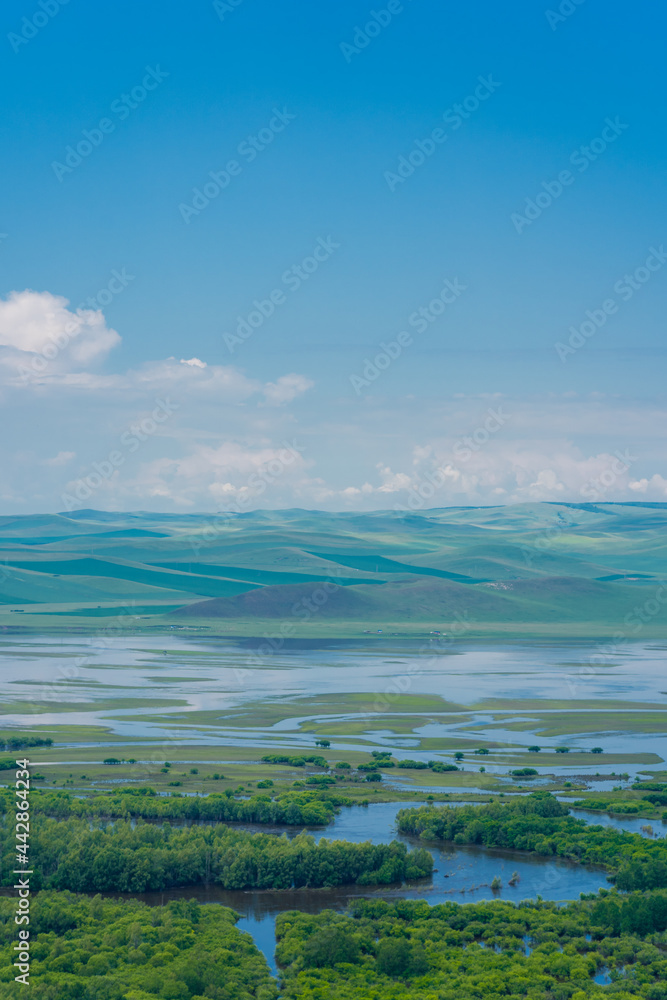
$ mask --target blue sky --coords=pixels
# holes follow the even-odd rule
[[[665,199],[664,6],[653,0],[631,14],[617,0],[448,4],[432,0],[281,2],[254,0],[156,4],[6,0],[0,13],[3,142],[0,223],[0,397],[4,418],[0,511],[55,510],[78,506],[123,509],[195,510],[284,506],[348,509],[540,500],[666,499],[667,475],[661,444],[664,422]]]

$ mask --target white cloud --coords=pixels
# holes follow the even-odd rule
[[[275,383],[268,383],[264,389],[264,394],[268,404],[277,405],[283,405],[290,402],[299,395],[313,387],[314,383],[310,379],[298,374],[292,373],[287,375],[279,377]]]
[[[5,473],[20,480],[33,480],[31,494],[39,504],[51,494],[50,510],[63,509],[65,494],[86,501],[83,505],[187,507],[195,504],[207,510],[232,501],[247,505],[251,499],[281,493],[283,480],[297,490],[307,464],[293,438],[294,427],[288,404],[315,384],[294,371],[264,383],[231,366],[209,364],[197,356],[148,361],[132,369],[115,373],[90,369],[88,362],[102,359],[121,338],[106,325],[102,311],[68,309],[67,299],[45,292],[13,292],[0,305],[0,383],[13,414],[16,433],[2,442]],[[7,485],[5,496],[18,496]]]
[[[557,501],[584,503],[631,499],[633,491],[664,499],[667,494],[667,480],[658,475],[635,481],[631,479],[638,456],[624,448],[588,454],[568,439],[492,440],[475,450],[467,449],[456,452],[457,438],[433,438],[426,442],[413,445],[398,469],[382,462],[376,464],[377,475],[374,484],[364,483],[364,487],[348,483],[340,489],[329,488],[325,501],[334,507],[337,500],[343,507],[370,509],[389,505],[400,507],[407,505],[415,509],[453,505]]]
[[[68,309],[69,300],[51,293],[26,290],[21,292],[12,291],[6,300],[0,299],[0,361],[6,365],[26,368],[30,374],[38,375],[44,371],[64,371],[85,366],[100,361],[121,341],[119,334],[107,326],[102,311],[78,308],[75,312]]]
[[[537,499],[552,497],[559,494],[563,494],[566,488],[564,483],[560,480],[557,472],[551,468],[540,469],[536,476],[535,481],[530,483],[527,488],[528,495]]]
[[[409,488],[412,485],[413,479],[411,475],[404,473],[393,473],[390,467],[382,465],[380,462],[377,467],[380,473],[382,480],[382,484],[377,488],[377,492],[384,493],[396,493]]]
[[[307,463],[301,453],[299,441],[286,439],[280,446],[251,447],[235,442],[225,442],[216,447],[198,444],[187,454],[177,458],[162,457],[145,461],[132,474],[100,476],[101,462],[94,463],[79,476],[71,479],[64,488],[63,496],[82,500],[81,506],[95,505],[116,508],[140,504],[146,500],[166,500],[171,506],[188,507],[252,509],[267,491],[286,495],[303,476]]]
[[[43,372],[30,372],[31,378],[24,378],[22,372],[11,373],[5,384],[27,390],[39,386],[41,394],[48,390],[54,399],[75,394],[94,394],[99,398],[103,393],[111,398],[120,394],[126,399],[160,393],[177,393],[180,400],[239,402],[257,396],[257,402],[265,406],[283,406],[314,385],[312,381],[298,374],[281,375],[275,382],[264,383],[250,378],[234,366],[210,365],[196,358],[178,361],[173,358],[147,362],[140,367],[119,373],[107,374],[101,372],[57,370],[55,365],[45,367]]]
[[[199,358],[194,357],[188,360],[181,359],[180,363],[194,367],[205,368],[207,367],[207,363],[200,360]]]
[[[509,398],[498,395],[376,398],[358,401],[342,395],[307,394],[298,408],[289,405],[313,387],[312,379],[292,371],[263,382],[234,367],[206,362],[197,356],[147,361],[127,371],[91,370],[87,362],[102,360],[121,339],[97,310],[69,310],[67,300],[46,292],[13,292],[0,306],[0,385],[12,412],[12,435],[3,439],[3,509],[64,510],[63,493],[72,494],[85,477],[100,481],[80,505],[114,509],[215,509],[294,506],[358,510],[411,506],[416,508],[549,500],[584,502],[624,499],[667,499],[662,437],[665,413],[655,402],[605,397],[599,394]],[[642,442],[626,463],[618,460],[629,442]],[[23,378],[17,366],[27,367],[34,377]],[[293,458],[285,452],[295,442]]]
[[[667,496],[667,479],[659,474],[655,474],[648,478],[644,477],[638,480],[629,481],[628,485],[629,489],[636,493],[642,494],[644,499],[655,499],[664,501]]]
[[[44,460],[45,466],[57,467],[65,465],[75,458],[76,456],[75,452],[67,451],[61,451],[54,457]]]

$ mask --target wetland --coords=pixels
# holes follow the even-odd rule
[[[268,652],[264,644],[247,640],[193,638],[169,634],[154,636],[4,636],[0,642],[2,735],[54,741],[31,751],[36,786],[45,794],[62,791],[78,801],[149,787],[157,799],[192,801],[213,794],[240,805],[257,800],[290,804],[290,796],[305,795],[314,802],[314,823],[307,812],[293,814],[297,822],[231,823],[235,829],[294,837],[302,830],[319,840],[380,845],[396,841],[412,852],[425,845],[419,836],[396,826],[397,811],[409,805],[464,805],[517,800],[539,790],[552,792],[585,822],[655,840],[663,838],[662,809],[636,789],[637,782],[665,779],[667,716],[662,643],[633,643],[603,658],[600,643],[468,643],[435,637],[418,643],[382,637],[334,643],[301,642]],[[229,888],[209,881],[134,892],[131,897],[154,906],[188,898],[232,907],[274,969],[275,923],[281,913],[294,909],[314,916],[326,909],[342,913],[359,898],[424,900],[433,905],[454,901],[546,899],[561,904],[610,885],[605,868],[561,857],[471,843],[425,844],[433,858],[433,874],[392,885],[337,885],[282,888]],[[618,808],[635,809],[638,815],[620,815],[585,803],[611,794]]]

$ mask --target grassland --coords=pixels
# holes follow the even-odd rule
[[[79,713],[97,712],[103,707],[105,711],[144,708],[167,708],[187,705],[187,701],[181,699],[137,698],[114,698],[90,702],[74,700],[38,700],[18,700],[8,703],[0,704],[0,714],[56,714],[72,712]]]
[[[60,727],[55,733],[56,745],[28,752],[44,787],[60,787],[86,792],[121,787],[149,785],[162,793],[193,794],[244,787],[250,794],[260,781],[272,780],[271,795],[303,786],[309,787],[307,780],[311,775],[324,773],[321,768],[270,764],[260,760],[268,751],[249,742],[248,746],[185,745],[176,739],[159,742],[146,740],[120,746],[112,734],[101,728]],[[341,759],[351,764],[351,774],[343,773],[337,791],[360,803],[370,799],[374,801],[410,801],[424,798],[422,787],[460,787],[463,794],[470,786],[501,790],[504,786],[495,776],[463,771],[439,773],[398,769],[386,772],[381,787],[367,783],[364,772],[356,772],[357,767],[372,760],[370,753],[356,749],[332,751],[311,746],[300,750],[290,747],[282,751],[292,756],[315,752],[333,765]],[[0,786],[14,781],[13,773],[0,771]],[[29,734],[43,736],[54,730],[38,726]],[[394,788],[395,781],[413,786],[414,790]],[[104,760],[111,757],[123,762],[113,765],[105,764]]]
[[[482,726],[486,730],[497,727],[518,732],[525,731],[536,732],[545,737],[551,737],[585,733],[596,734],[613,732],[654,733],[667,733],[667,710],[636,712],[629,708],[622,709],[617,707],[616,711],[600,711],[594,712],[576,711],[542,714],[530,709],[530,718],[522,720],[502,720]]]
[[[448,508],[407,515],[384,511],[361,515],[303,511],[251,512],[242,516],[118,514],[86,510],[48,516],[0,518],[0,629],[19,632],[158,634],[173,630],[224,636],[275,635],[279,641],[296,638],[353,638],[387,633],[415,637],[437,632],[470,638],[602,638],[614,634],[667,639],[667,605],[660,600],[663,561],[667,550],[667,504],[530,504],[493,508]]]
[[[83,511],[49,516],[0,519],[0,641],[23,640],[15,659],[60,657],[57,646],[39,647],[37,635],[83,639],[80,673],[69,681],[65,696],[43,697],[37,680],[20,681],[3,701],[0,717],[27,717],[34,733],[53,737],[54,747],[33,754],[49,783],[82,790],[150,780],[160,791],[182,793],[248,787],[267,779],[283,790],[319,773],[311,769],[261,763],[266,752],[313,753],[317,739],[331,740],[331,747],[318,750],[331,764],[347,760],[358,781],[340,780],[355,800],[421,797],[436,787],[510,792],[522,784],[508,773],[526,766],[539,768],[541,788],[582,784],[575,775],[664,767],[656,742],[616,746],[614,734],[656,736],[667,732],[667,706],[636,702],[622,706],[612,700],[486,699],[468,707],[427,693],[406,692],[383,704],[372,691],[290,697],[268,696],[244,703],[220,684],[210,689],[226,698],[207,703],[206,668],[215,665],[219,650],[202,645],[190,656],[177,649],[161,650],[162,636],[253,638],[245,647],[257,683],[280,666],[272,652],[353,639],[349,658],[373,649],[379,640],[387,657],[408,645],[446,660],[459,640],[559,640],[564,660],[553,668],[566,677],[588,667],[567,653],[567,642],[614,637],[615,651],[636,639],[667,640],[667,601],[662,601],[662,561],[667,553],[667,504],[526,504],[513,507],[444,509],[405,516],[389,511],[361,515],[303,511],[253,512],[242,517],[130,514]],[[85,639],[150,637],[139,688],[133,695],[121,684],[86,679]],[[375,788],[356,770],[376,748],[392,748],[395,760],[417,754],[450,763],[459,752],[461,772],[392,769]],[[595,758],[576,744],[586,734],[599,734],[606,751]],[[94,668],[121,671],[124,667],[96,656]],[[89,716],[88,726],[67,725],[71,714]],[[568,755],[554,753],[556,740],[573,744]],[[611,655],[595,666],[600,675],[615,664]],[[540,739],[549,743],[538,755],[526,751]],[[112,756],[129,762],[111,766],[102,761]],[[182,697],[191,682],[192,701]]]
[[[302,732],[303,715],[294,718],[295,728],[258,741],[257,731],[216,729],[214,725],[219,713],[195,713],[182,730],[174,726],[169,737],[160,739],[147,736],[129,741],[104,726],[80,726],[63,723],[32,726],[25,735],[52,738],[55,745],[30,751],[30,757],[46,788],[55,786],[83,792],[148,784],[162,793],[203,794],[212,791],[254,792],[258,782],[269,782],[271,796],[296,787],[309,787],[309,778],[326,773],[319,766],[264,763],[262,756],[276,752],[296,757],[315,753],[326,761],[337,781],[336,789],[354,801],[421,801],[425,795],[469,795],[468,788],[508,794],[531,786],[531,777],[511,778],[511,771],[538,764],[541,776],[539,787],[562,791],[573,787],[580,796],[587,785],[577,774],[593,775],[602,761],[607,771],[613,766],[620,780],[625,769],[661,765],[664,759],[653,753],[597,754],[571,752],[567,757],[547,751],[526,754],[525,745],[496,744],[482,740],[414,738],[409,747],[393,747],[394,767],[383,770],[383,781],[371,786],[359,766],[373,763],[372,753],[379,744],[372,737],[390,731],[384,719],[380,730],[369,732],[367,741],[355,734],[349,746],[335,734],[339,720],[330,719],[328,733],[334,746],[316,746],[317,733],[304,743]],[[400,760],[416,749],[446,763],[454,763],[456,750],[459,770],[442,772],[400,767]],[[406,720],[421,726],[425,716],[406,716]],[[0,785],[11,779],[11,771],[0,773]],[[277,706],[271,705],[266,717],[273,722]],[[643,815],[657,816],[653,806],[645,806]],[[342,760],[351,767],[343,772],[334,766]],[[16,735],[16,730],[1,731],[0,739]],[[483,757],[478,751],[479,747],[487,749]],[[111,757],[119,763],[104,763]],[[322,704],[312,699],[321,712]],[[196,737],[205,742],[188,742]],[[145,717],[153,723],[156,716]],[[557,777],[551,769],[560,769]]]
[[[87,700],[84,683],[68,693],[69,700],[4,702],[6,716],[19,712],[31,713],[30,735],[54,739],[54,746],[40,749],[33,755],[47,782],[78,789],[102,788],[149,781],[162,791],[205,792],[214,788],[225,790],[270,778],[274,788],[285,790],[320,773],[318,769],[263,763],[262,756],[273,751],[293,756],[316,753],[322,756],[354,799],[410,798],[442,788],[473,788],[512,792],[535,779],[511,774],[528,767],[538,772],[541,786],[582,788],[600,772],[612,778],[663,766],[663,758],[650,747],[623,742],[623,750],[615,750],[613,733],[650,734],[667,730],[667,714],[649,705],[638,711],[620,710],[617,702],[609,699],[578,702],[488,699],[470,709],[432,694],[396,693],[389,711],[377,711],[374,692],[342,692],[301,697],[271,696],[229,708],[199,708],[182,699],[174,698],[116,697],[114,685],[101,686],[97,701]],[[396,762],[415,755],[459,766],[459,771],[440,772],[396,767],[386,770],[380,787],[370,788],[358,766],[372,762],[371,753],[389,747]],[[146,660],[146,669],[159,663],[159,678],[167,690],[184,682],[160,659]],[[554,736],[575,738],[567,753],[556,753],[553,745],[532,753],[528,747]],[[603,754],[577,748],[576,739],[587,732],[605,744]],[[67,724],[67,714],[93,713],[98,725]],[[128,719],[141,737],[119,735]],[[339,773],[334,765],[343,760],[351,765],[351,774]],[[0,738],[16,736],[16,729],[6,727]],[[124,762],[111,766],[102,762],[109,756]],[[49,723],[39,724],[40,714],[49,713]],[[433,726],[443,729],[441,735],[433,735]],[[503,731],[502,738],[494,739],[494,730]]]

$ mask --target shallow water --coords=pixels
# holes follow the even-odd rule
[[[260,653],[247,642],[219,639],[206,642],[169,635],[160,637],[59,638],[3,638],[0,642],[0,693],[12,697],[76,701],[91,698],[144,696],[167,697],[184,698],[192,708],[223,708],[272,696],[289,697],[327,693],[369,691],[390,699],[396,688],[384,692],[394,678],[405,678],[410,693],[440,694],[449,701],[464,705],[478,704],[482,698],[501,698],[519,701],[529,698],[551,698],[564,700],[622,698],[621,714],[628,700],[665,705],[665,651],[650,644],[627,643],[607,662],[600,663],[600,644],[456,643],[444,647],[435,640],[419,645],[405,642],[400,661],[391,658],[382,641],[321,647],[289,649]],[[491,706],[479,714],[479,722],[490,721]]]
[[[434,857],[435,869],[432,878],[399,887],[338,887],[330,889],[270,890],[226,890],[213,886],[184,887],[132,896],[153,905],[162,905],[171,899],[185,898],[230,906],[242,916],[238,926],[250,933],[274,969],[275,919],[280,912],[293,909],[314,913],[327,909],[344,910],[353,898],[424,899],[432,905],[446,901],[469,902],[491,899],[503,899],[516,902],[537,896],[562,902],[578,898],[581,892],[595,892],[609,884],[604,871],[595,867],[577,865],[563,860],[531,857],[516,851],[504,851],[472,846],[437,845],[398,833],[395,827],[396,813],[405,805],[397,803],[377,803],[364,807],[344,808],[328,827],[309,830],[318,838],[341,839],[356,842],[370,840],[377,844],[397,838],[410,848],[426,846]],[[246,829],[283,833],[286,828],[246,825]],[[491,890],[491,881],[498,876],[503,882],[500,890]],[[508,884],[515,873],[519,875],[515,885]],[[299,831],[292,830],[287,835],[295,836]]]
[[[310,716],[329,719],[332,748],[369,750],[369,740],[382,747],[406,750],[417,760],[437,756],[437,751],[421,752],[415,735],[374,732],[359,739],[336,732],[336,723],[367,714],[371,726],[378,712],[392,712],[396,692],[441,696],[448,701],[478,708],[458,719],[424,724],[417,735],[524,745],[537,741],[544,749],[561,745],[590,750],[596,744],[613,753],[651,752],[667,759],[667,742],[663,733],[639,734],[624,730],[624,713],[635,701],[666,707],[665,649],[655,644],[625,643],[611,655],[605,643],[451,643],[444,639],[426,640],[421,644],[391,638],[313,645],[301,643],[272,650],[267,642],[258,653],[256,640],[191,640],[177,634],[162,637],[3,638],[0,642],[0,696],[5,708],[3,727],[19,727],[38,724],[105,725],[129,744],[139,736],[153,741],[177,740],[180,744],[243,747],[268,749],[313,746],[313,734],[299,732],[297,719],[284,719],[240,730],[224,712],[275,699],[368,692],[370,698],[354,713]],[[294,907],[315,913],[327,907],[343,909],[354,896],[468,901],[499,898],[517,901],[538,895],[561,902],[608,885],[604,872],[556,860],[535,859],[518,853],[478,848],[428,845],[436,860],[433,879],[400,888],[230,892],[212,887],[185,888],[139,896],[154,905],[179,896],[230,905],[241,914],[241,927],[249,931],[272,963],[276,914]],[[493,728],[492,706],[478,706],[486,698],[562,700],[575,710],[579,700],[616,699],[620,710],[607,715],[607,732],[547,738],[536,728],[520,731]],[[366,808],[344,809],[319,836],[386,842],[396,835],[393,822],[400,805],[377,803]],[[647,765],[607,765],[602,757],[595,758],[594,769],[604,776],[593,786],[600,791],[619,782],[612,769],[635,774]],[[581,812],[586,821],[636,830],[647,822],[633,817],[614,818]],[[530,765],[556,774],[590,773],[593,768],[573,767],[565,758],[561,766],[543,768],[531,754]],[[153,698],[155,707],[112,708],[110,699]],[[187,718],[192,710],[219,710],[221,718],[204,722]],[[516,709],[511,719],[532,719],[531,709]],[[388,778],[410,787],[410,774]],[[183,700],[183,706],[160,705],[160,699]],[[461,792],[470,790],[434,784],[434,789]],[[488,772],[508,769],[486,760]],[[490,883],[498,875],[503,887],[495,892]],[[515,871],[519,877],[515,886],[507,884]],[[421,843],[399,835],[410,847]],[[663,825],[653,820],[655,832]]]
[[[333,748],[355,748],[355,737],[336,733],[336,722],[393,711],[397,693],[437,695],[463,706],[478,705],[484,699],[561,699],[572,712],[582,700],[615,699],[620,707],[605,717],[607,732],[584,732],[562,738],[541,735],[544,722],[522,731],[493,727],[492,706],[444,722],[425,722],[416,735],[502,742],[522,746],[535,740],[546,749],[564,744],[586,751],[599,744],[609,753],[652,752],[667,757],[665,733],[631,733],[624,729],[624,714],[636,701],[667,708],[664,648],[650,643],[624,643],[611,654],[607,643],[463,643],[435,637],[421,643],[382,638],[322,645],[302,643],[273,650],[265,641],[258,652],[258,640],[190,639],[174,634],[148,637],[4,638],[0,641],[0,696],[6,704],[5,725],[18,726],[51,723],[107,726],[129,742],[137,737],[221,746],[312,747],[312,734],[298,731],[299,720],[290,718],[240,729],[233,718],[221,718],[210,724],[188,718],[189,711],[234,710],[258,701],[350,693],[369,692],[368,704],[360,704],[358,711],[331,716],[315,712],[309,718],[328,718]],[[434,755],[419,751],[415,735],[375,732],[370,738],[379,746],[400,748],[420,760]],[[109,699],[148,698],[154,699],[154,707],[109,708]],[[557,774],[590,773],[594,767],[572,766],[564,758],[563,765],[546,769]],[[594,769],[607,776],[619,766],[607,765],[603,756],[595,758]],[[528,709],[512,713],[512,721],[535,718]],[[30,708],[11,711],[12,701],[29,702]],[[160,700],[183,700],[183,706],[160,704]],[[541,767],[533,754],[529,763]],[[76,704],[88,703],[78,712]]]
[[[660,819],[649,819],[628,815],[609,815],[592,810],[576,809],[570,809],[570,813],[576,818],[583,819],[590,824],[604,826],[639,834],[650,839],[656,839],[667,835],[667,825]],[[647,828],[652,828],[652,834]]]

